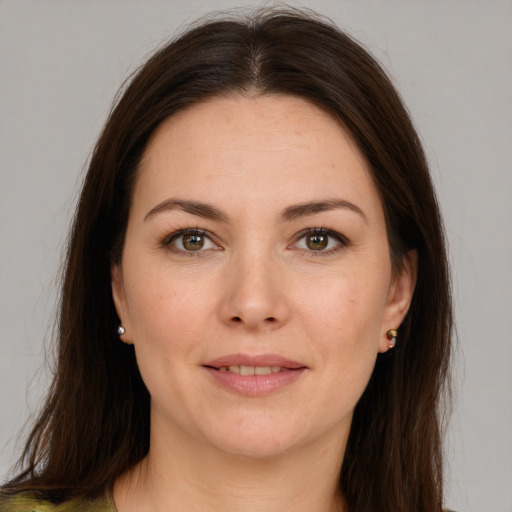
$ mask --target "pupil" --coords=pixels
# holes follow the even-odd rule
[[[183,238],[183,245],[185,249],[193,251],[196,251],[202,248],[204,244],[203,237],[198,235],[185,235]]]
[[[327,247],[328,241],[328,237],[325,235],[312,235],[308,237],[307,242],[308,248],[312,249],[313,250],[321,250]]]

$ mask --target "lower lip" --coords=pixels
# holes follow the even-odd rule
[[[307,368],[289,369],[283,369],[279,372],[266,375],[243,375],[226,371],[220,371],[210,367],[203,367],[213,378],[218,383],[229,390],[238,394],[246,396],[264,396],[283,388],[297,381]]]

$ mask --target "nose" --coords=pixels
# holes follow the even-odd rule
[[[224,290],[220,312],[222,322],[229,326],[253,331],[278,329],[288,321],[290,314],[289,306],[285,297],[285,284],[282,270],[277,262],[269,254],[252,257],[239,257],[232,263],[227,270],[223,286]]]

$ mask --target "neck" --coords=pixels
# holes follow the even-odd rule
[[[299,512],[341,512],[345,510],[342,499],[338,491],[338,482],[346,439],[327,442],[321,442],[271,457],[260,458],[241,456],[223,452],[197,442],[189,443],[175,442],[171,443],[159,442],[152,437],[151,449],[145,459],[117,481],[113,492],[118,512],[132,512],[184,510],[191,512],[212,512],[220,510],[227,512],[274,512],[288,510]]]

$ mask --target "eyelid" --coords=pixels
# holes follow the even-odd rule
[[[299,250],[316,257],[317,256],[329,255],[338,251],[350,245],[350,241],[345,236],[338,232],[331,229],[319,227],[305,229],[296,234],[292,243],[289,247]],[[340,243],[335,247],[330,249],[314,251],[314,250],[295,247],[298,242],[308,235],[324,235],[334,239]]]
[[[187,235],[197,235],[205,237],[215,246],[214,250],[217,250],[221,248],[219,244],[215,241],[215,237],[209,232],[201,228],[181,228],[165,236],[161,242],[161,246],[168,249],[173,252],[190,256],[199,256],[200,254],[213,249],[202,249],[195,251],[188,251],[180,249],[174,246],[173,242],[180,237]]]
[[[165,235],[161,242],[162,246],[168,245],[177,237],[189,234],[208,235],[204,229],[198,228],[180,228]]]
[[[302,230],[294,236],[293,242],[287,248],[298,250],[313,256],[318,256],[329,255],[338,251],[350,245],[350,241],[343,235],[335,230],[319,227],[315,227]],[[180,228],[165,236],[161,242],[161,246],[167,248],[173,252],[190,256],[199,256],[210,250],[217,250],[221,249],[220,244],[215,240],[215,236],[207,230],[198,227],[194,228]],[[199,235],[208,239],[215,246],[214,248],[202,249],[195,251],[189,251],[177,248],[172,244],[176,239],[186,235]],[[298,242],[308,235],[324,235],[339,242],[335,247],[328,249],[315,251],[315,250],[296,247]]]

